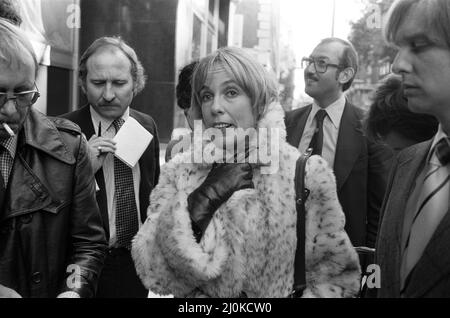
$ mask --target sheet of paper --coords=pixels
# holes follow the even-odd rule
[[[116,148],[115,156],[121,160],[130,167],[134,167],[150,143],[154,136],[150,133],[132,117],[129,117],[118,132],[114,138],[116,142]]]

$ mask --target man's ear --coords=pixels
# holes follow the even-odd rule
[[[137,96],[136,95],[138,94],[137,88],[137,85],[136,80],[133,80],[133,91],[132,89],[133,93],[133,98]]]
[[[355,72],[353,68],[351,67],[347,67],[339,73],[338,80],[341,85],[343,85],[350,81],[355,75]]]

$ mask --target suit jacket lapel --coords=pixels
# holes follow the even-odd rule
[[[334,172],[336,176],[337,186],[338,192],[345,182],[353,167],[363,147],[362,138],[363,133],[360,125],[359,124],[359,120],[348,102],[346,102],[340,125],[336,149],[334,165]]]
[[[429,145],[420,145],[411,147],[399,154],[397,166],[393,167],[395,173],[395,177],[392,184],[389,189],[385,198],[386,204],[384,208],[384,213],[378,239],[377,250],[378,259],[377,263],[381,265],[383,292],[382,297],[400,297],[400,277],[401,257],[402,249],[401,244],[406,205],[409,197],[414,188],[416,179],[424,162]]]
[[[410,280],[406,292],[406,297],[422,297],[429,290],[439,281],[444,277],[450,275],[450,208],[436,230],[411,274]]]
[[[107,238],[109,238],[109,219],[107,203],[105,184],[103,169],[99,169],[95,175],[96,182],[100,190],[97,194],[97,200],[101,214],[102,218],[105,222],[104,227],[106,234]],[[91,106],[87,105],[80,109],[80,119],[77,124],[78,124],[88,140],[91,136],[95,134],[95,130],[93,126],[92,119],[90,111],[90,107]]]
[[[392,235],[386,240],[386,244],[391,244],[391,248],[385,260],[383,260],[390,264],[386,267],[392,270],[386,274],[392,277],[388,280],[394,283],[393,289],[399,296],[400,288],[400,270],[402,259],[402,248],[401,244],[406,206],[411,193],[415,186],[415,181],[419,173],[424,162],[425,156],[417,155],[417,148],[413,147],[402,153],[397,170],[396,177],[391,189],[395,189],[395,192],[391,192],[389,200],[393,203],[389,204],[390,217],[388,216],[385,222],[387,226],[385,233]]]
[[[92,137],[91,136],[95,134],[95,130],[93,126],[92,121],[90,110],[90,107],[91,106],[87,105],[80,109],[80,117],[81,117],[78,123],[78,124],[88,140]]]
[[[88,105],[81,109],[81,120],[79,121],[79,125],[81,129],[85,134],[87,139],[91,139],[91,136],[95,134],[95,130],[93,126],[92,119],[90,111],[90,106]],[[100,189],[105,189],[105,184],[103,172],[103,169],[99,169],[95,176],[96,182]],[[107,207],[104,208],[100,207],[102,211],[102,216],[107,218],[104,220],[108,220]],[[105,203],[106,201],[106,192],[103,191],[105,196]],[[106,216],[104,214],[106,210]]]
[[[293,120],[291,125],[286,128],[287,132],[287,142],[297,148],[298,148],[308,117],[312,109],[312,105],[306,106],[305,111],[301,112],[298,117]]]
[[[440,280],[445,276],[450,275],[450,208],[438,226],[426,247],[421,257],[413,270],[406,292],[407,297],[421,297]],[[431,145],[431,140],[425,149],[423,164]]]
[[[153,154],[150,147],[147,148],[142,155],[138,162],[139,164],[141,177],[139,195],[149,192],[151,186],[154,187],[153,181],[149,173],[149,166],[153,159]],[[143,120],[133,109],[130,109],[130,116],[137,120],[149,133],[153,128],[147,125],[149,124]],[[148,201],[140,200],[140,207],[141,221],[145,222],[147,215],[147,204],[143,204]]]

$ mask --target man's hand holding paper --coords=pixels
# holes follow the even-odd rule
[[[115,141],[112,139],[95,135],[93,135],[88,142],[90,150],[90,155],[91,161],[93,165],[94,171],[95,173],[101,168],[106,157],[108,153],[115,154],[116,148]]]
[[[126,121],[113,139],[116,143],[116,147],[115,156],[121,160],[130,167],[134,167],[152,140],[154,136],[146,130],[142,125],[133,118],[129,117]]]

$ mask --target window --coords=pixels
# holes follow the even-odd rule
[[[180,2],[179,23],[177,29],[177,60],[176,65],[177,73],[185,65],[193,60],[198,60],[217,49],[219,38],[219,15],[219,11],[223,9],[219,5],[219,0],[184,0]],[[183,111],[175,105],[174,128],[188,127]],[[228,14],[228,7],[224,4],[225,10],[226,14]],[[222,21],[222,29],[226,27]]]
[[[201,57],[202,35],[202,23],[198,16],[194,14],[193,29],[192,50],[192,51],[191,55],[193,60],[195,59],[199,59]]]
[[[198,59],[212,52],[217,49],[218,36],[219,8],[219,0],[193,0],[193,25],[192,42],[191,59]]]

